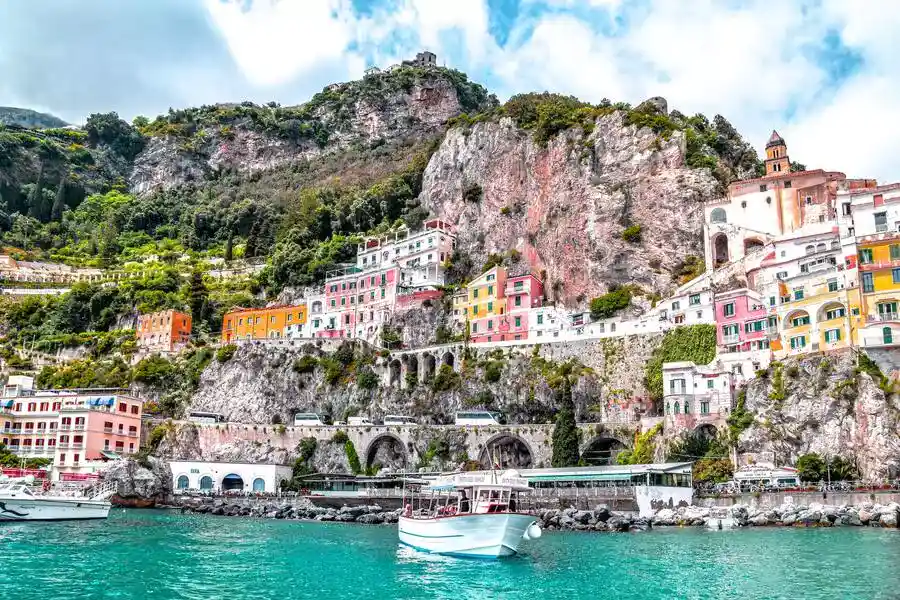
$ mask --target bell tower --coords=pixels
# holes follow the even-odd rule
[[[788,156],[786,143],[783,139],[774,129],[766,145],[766,158],[765,162],[766,170],[766,176],[785,174],[790,173],[790,161]]]

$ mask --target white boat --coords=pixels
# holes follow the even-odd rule
[[[408,502],[404,500],[404,511],[398,522],[399,542],[419,550],[432,553],[456,556],[490,558],[509,556],[517,553],[522,541],[539,538],[542,532],[533,515],[515,512],[522,501],[521,496],[530,491],[527,481],[515,471],[497,472],[496,471],[459,473],[440,477],[425,487]],[[412,507],[415,502],[420,503],[418,508]]]
[[[114,493],[114,488],[107,487],[88,496],[68,496],[35,490],[25,480],[12,480],[0,483],[0,521],[40,521],[63,520],[106,519],[112,503],[106,499]]]

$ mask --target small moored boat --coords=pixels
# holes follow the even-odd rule
[[[494,471],[458,473],[441,477],[422,488],[420,492],[404,502],[404,511],[399,519],[398,530],[401,543],[426,552],[455,556],[493,558],[513,555],[518,552],[521,541],[540,538],[542,532],[533,515],[516,512],[523,500],[522,496],[530,491],[527,481],[515,471],[510,470],[500,473]]]
[[[87,496],[65,496],[33,489],[26,480],[18,479],[0,482],[0,521],[35,521],[103,519],[107,518],[111,505],[107,498],[116,490],[109,486],[99,490],[90,490]]]
[[[717,529],[717,530],[734,528],[735,524],[734,519],[729,508],[719,507],[714,507],[710,509],[709,516],[707,520],[707,527],[710,529]]]

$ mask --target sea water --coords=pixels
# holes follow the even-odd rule
[[[629,534],[548,532],[538,540],[525,543],[521,556],[493,561],[428,556],[398,545],[396,527],[186,515],[175,512],[114,509],[107,521],[40,523],[0,523],[0,598],[12,600],[115,599],[148,598],[156,599],[439,598],[458,600],[476,598],[582,598],[655,600],[676,598],[817,599],[861,599],[900,598],[900,531],[862,528],[803,529],[771,528],[722,531],[695,529],[663,529]]]

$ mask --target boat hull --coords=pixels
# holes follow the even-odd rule
[[[398,528],[400,542],[425,552],[447,555],[486,558],[497,558],[516,554],[528,527],[535,522],[535,518],[530,515],[512,513],[494,513],[492,514],[475,514],[429,519],[415,519],[400,517]]]
[[[54,499],[37,497],[31,498],[24,498],[20,497],[10,498],[0,497],[0,521],[36,521],[69,520],[106,519],[111,506],[109,502],[83,499]]]

